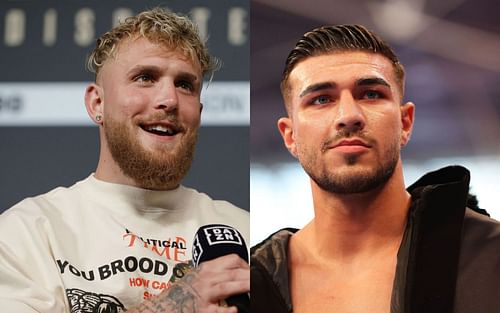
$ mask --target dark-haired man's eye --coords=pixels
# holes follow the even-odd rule
[[[329,96],[323,95],[321,96],[315,97],[312,102],[312,104],[316,104],[320,105],[328,103],[332,100],[331,99]]]

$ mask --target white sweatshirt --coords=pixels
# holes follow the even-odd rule
[[[154,191],[99,181],[92,175],[68,188],[57,188],[43,195],[26,199],[0,215],[0,307],[2,312],[33,313],[91,312],[106,308],[110,312],[122,312],[159,293],[186,272],[190,265],[193,238],[199,227],[208,224],[226,224],[239,230],[249,244],[249,213],[224,201],[215,201],[203,193],[181,186],[171,191]]]

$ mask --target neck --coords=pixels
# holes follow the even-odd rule
[[[103,130],[101,126],[100,133],[100,148],[99,159],[97,167],[95,173],[95,177],[100,180],[111,183],[126,185],[137,187],[139,187],[133,179],[125,175],[120,168],[112,156],[105,137]]]
[[[101,155],[95,173],[95,177],[100,180],[106,182],[137,187],[141,187],[131,178],[123,174],[120,168],[111,156],[105,157]]]
[[[313,199],[315,210],[315,219],[303,229],[305,234],[314,242],[317,255],[328,260],[351,260],[359,256],[367,256],[385,252],[394,253],[399,247],[405,228],[410,200],[410,195],[406,192],[403,179],[401,161],[397,166],[393,175],[386,184],[374,190],[360,194],[341,195],[328,192],[320,188],[312,181]]]
[[[98,165],[95,174],[96,178],[103,181],[112,183],[132,186],[144,189],[155,190],[172,190],[178,187],[182,178],[178,173],[173,173],[173,175],[161,175],[164,174],[168,174],[168,171],[146,169],[146,172],[135,169],[131,171],[138,175],[138,177],[133,178],[134,174],[126,175],[118,163],[113,156],[107,142],[104,137],[103,131],[101,130],[100,139],[101,137],[101,146]],[[144,164],[136,162],[147,162],[143,160],[139,161],[135,160],[135,164],[141,164],[143,169],[145,169]],[[178,168],[172,167],[176,170]]]

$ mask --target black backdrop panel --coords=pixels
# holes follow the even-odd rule
[[[94,78],[91,73],[84,71],[86,57],[93,48],[96,37],[111,28],[114,18],[124,12],[135,14],[149,8],[159,6],[188,15],[198,24],[201,32],[207,34],[209,51],[223,61],[223,70],[216,74],[216,80],[248,80],[250,14],[248,0],[217,0],[213,1],[187,0],[166,1],[94,0],[77,1],[31,0],[0,1],[0,47],[2,70],[4,74],[7,70],[9,75],[0,75],[0,81],[88,81]]]
[[[44,193],[58,186],[70,186],[76,181],[86,177],[95,170],[98,158],[98,131],[96,127],[0,127],[0,212],[8,208],[24,198]],[[200,190],[208,194],[213,198],[227,200],[245,209],[249,209],[249,170],[248,127],[202,127],[193,165],[183,184]]]
[[[99,145],[97,128],[90,123],[74,122],[61,112],[70,107],[83,108],[84,87],[77,86],[76,91],[68,95],[61,92],[72,86],[72,82],[78,84],[93,81],[93,75],[85,70],[85,59],[93,48],[96,37],[110,29],[119,16],[135,14],[148,8],[159,6],[188,15],[199,26],[200,32],[208,38],[208,46],[212,54],[221,59],[223,66],[216,74],[212,83],[212,93],[205,102],[204,115],[207,119],[201,128],[194,164],[184,184],[206,193],[214,198],[228,200],[243,208],[249,208],[249,137],[248,122],[249,100],[245,90],[249,88],[249,35],[250,5],[248,0],[172,0],[168,1],[136,0],[86,0],[82,1],[32,0],[11,0],[0,2],[0,127],[0,212],[26,197],[46,192],[57,186],[68,186],[92,173],[97,165]],[[72,112],[80,119],[87,121],[86,113]]]

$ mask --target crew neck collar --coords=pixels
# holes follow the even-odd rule
[[[107,182],[96,178],[93,172],[88,178],[84,180],[96,196],[96,201],[101,201],[106,202],[113,207],[131,206],[134,210],[151,212],[166,211],[174,211],[179,209],[180,199],[190,190],[180,184],[176,189],[168,190],[153,190],[145,189],[134,186]]]

